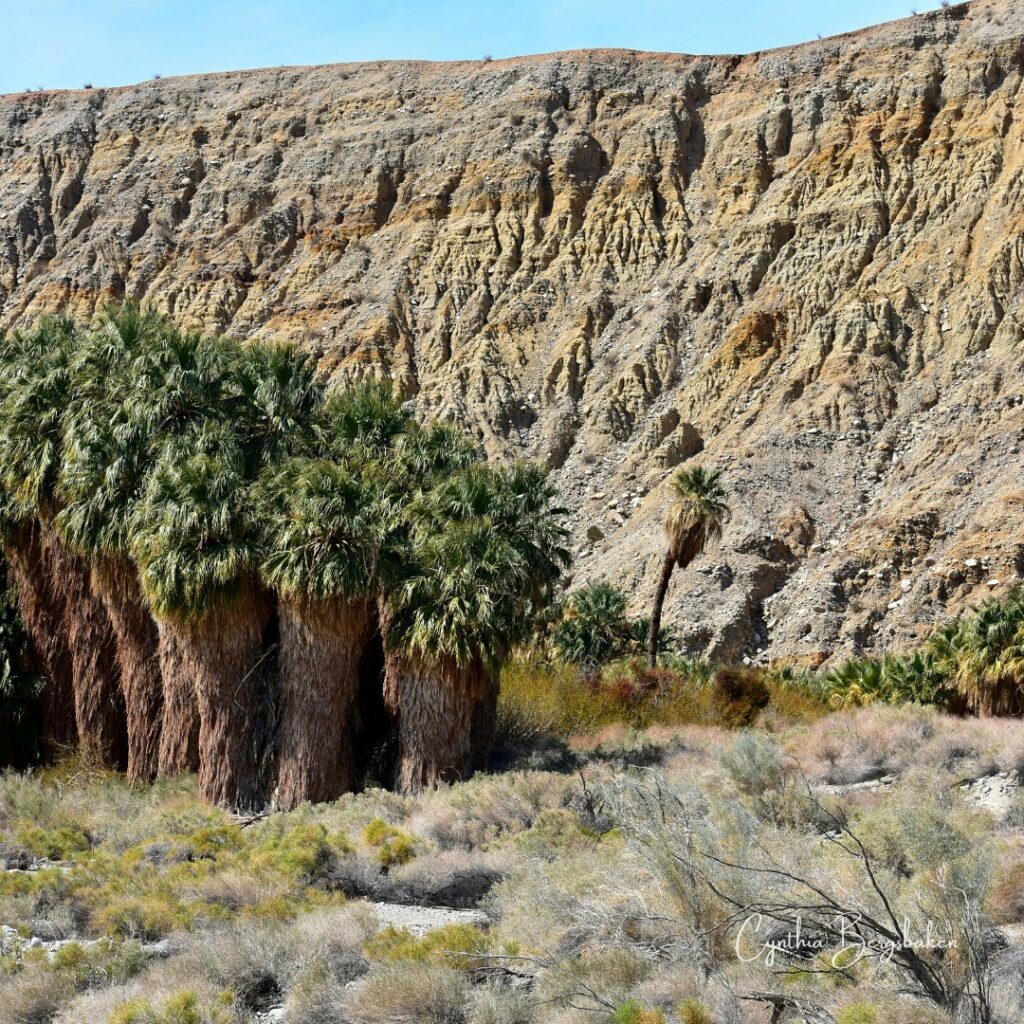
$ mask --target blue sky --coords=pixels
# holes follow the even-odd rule
[[[697,53],[743,52],[799,42],[909,15],[914,0],[680,0],[592,0],[477,2],[458,0],[392,0],[388,2],[339,0],[251,0],[247,3],[207,0],[0,0],[0,33],[6,42],[0,68],[0,93],[42,86],[47,88],[120,85],[153,77],[243,68],[390,58],[477,59],[489,54],[496,58],[574,48],[617,47]],[[936,0],[924,0],[921,11],[939,6]]]

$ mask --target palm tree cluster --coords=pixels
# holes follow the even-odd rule
[[[852,659],[822,674],[818,687],[834,706],[845,707],[876,702],[929,704],[987,715],[1024,715],[1024,591],[1014,590],[1003,599],[990,598],[932,634],[923,648],[904,654],[889,654],[882,657]]]
[[[379,719],[397,739],[389,770],[397,787],[413,790],[464,777],[487,756],[493,732],[498,673],[511,648],[526,637],[552,596],[568,560],[561,515],[544,470],[532,464],[489,467],[476,444],[451,424],[418,424],[386,384],[370,382],[328,391],[311,360],[292,346],[231,340],[182,331],[154,312],[131,304],[104,312],[89,329],[55,317],[0,341],[0,491],[3,547],[43,683],[39,714],[44,744],[51,752],[72,743],[141,780],[198,769],[203,797],[239,809],[327,800],[358,786]]]

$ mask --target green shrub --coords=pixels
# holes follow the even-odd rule
[[[878,1011],[874,1005],[862,1002],[848,1005],[841,1010],[836,1019],[836,1024],[879,1024]]]
[[[18,843],[38,857],[44,857],[54,860],[66,860],[74,854],[88,850],[90,846],[90,838],[83,828],[76,823],[56,828],[48,829],[32,826],[22,828],[17,834]]]
[[[677,1009],[680,1024],[714,1024],[711,1013],[702,1001],[692,996],[680,1003]]]
[[[159,1008],[145,1000],[135,1000],[121,1004],[108,1018],[107,1024],[229,1024],[234,1018],[230,993],[225,993],[210,1005],[203,1006],[197,993],[185,991],[168,998]]]
[[[435,964],[461,970],[472,970],[481,965],[480,957],[494,951],[494,943],[488,933],[475,926],[454,924],[444,926],[428,932],[423,937],[416,937],[406,930],[389,927],[366,942],[363,949],[370,960],[387,961],[411,961]],[[509,955],[516,951],[510,947],[505,947],[502,951]]]
[[[665,1024],[664,1014],[659,1010],[652,1010],[646,1009],[635,1000],[630,999],[618,1007],[612,1014],[612,1024]]]
[[[387,823],[383,819],[377,818],[366,825],[363,834],[363,839],[369,845],[377,849],[378,860],[385,870],[410,862],[416,855],[416,842],[413,836]]]

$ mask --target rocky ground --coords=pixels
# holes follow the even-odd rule
[[[978,0],[847,36],[737,58],[599,51],[463,64],[381,62],[165,79],[123,89],[23,94],[0,98],[0,324],[11,327],[63,306],[83,315],[108,298],[146,297],[187,325],[297,339],[338,379],[369,372],[391,375],[420,408],[468,422],[495,453],[523,452],[551,463],[570,510],[578,580],[610,576],[644,606],[654,586],[669,471],[693,455],[726,472],[736,514],[721,546],[675,583],[669,606],[688,646],[724,657],[787,655],[816,663],[834,652],[907,645],[928,625],[1016,582],[1024,573],[1022,286],[1024,8],[1012,0]]]

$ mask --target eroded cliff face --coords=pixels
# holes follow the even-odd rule
[[[572,512],[577,580],[606,575],[645,602],[654,587],[669,474],[692,455],[725,470],[736,513],[721,546],[675,580],[668,610],[691,645],[722,656],[794,655],[816,661],[829,652],[907,644],[926,626],[1024,576],[1024,93],[1024,8],[1013,0],[977,0],[974,4],[800,47],[732,59],[588,51],[488,63],[381,63],[226,74],[152,82],[126,89],[0,97],[0,324],[8,327],[61,307],[85,316],[107,298],[146,297],[186,326],[291,338],[315,352],[336,379],[371,372],[393,376],[421,410],[467,422],[495,453],[524,453],[549,460]]]

